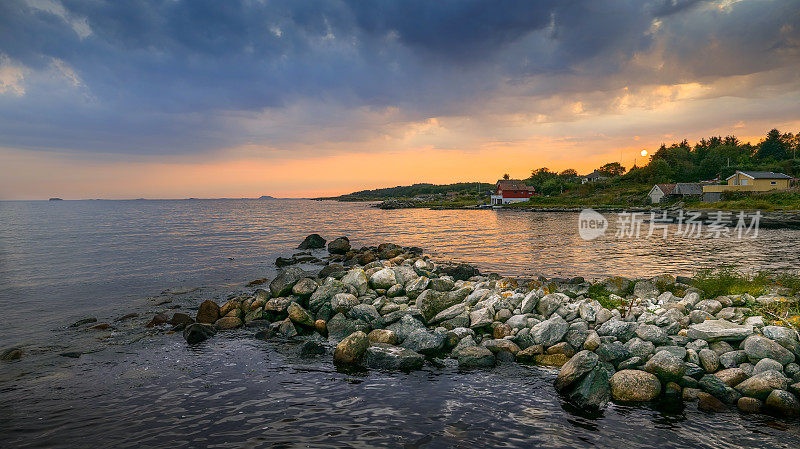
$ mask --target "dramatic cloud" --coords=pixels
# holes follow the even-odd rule
[[[263,158],[302,158],[340,154],[351,150],[398,151],[411,144],[416,148],[476,151],[495,141],[529,141],[539,136],[558,137],[551,126],[581,121],[584,131],[635,108],[650,110],[677,102],[710,101],[731,97],[749,98],[761,105],[796,97],[800,89],[800,14],[796,0],[541,0],[380,0],[226,0],[151,0],[135,2],[91,0],[7,0],[0,2],[0,147],[18,150],[59,152],[77,155],[116,154],[120,157],[246,153]],[[733,120],[769,119],[768,107],[764,115]]]

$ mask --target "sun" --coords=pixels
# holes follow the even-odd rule
[[[641,154],[642,157],[646,157],[648,153],[647,150],[642,150],[640,154]]]

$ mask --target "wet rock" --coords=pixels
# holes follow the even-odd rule
[[[763,402],[758,399],[750,397],[741,397],[737,402],[737,408],[741,411],[747,413],[760,413],[763,406]]]
[[[322,336],[327,336],[328,334],[327,327],[327,323],[326,321],[321,319],[316,319],[314,325],[315,330]]]
[[[295,323],[301,325],[309,327],[314,327],[315,321],[311,315],[301,306],[293,301],[287,308],[288,318]]]
[[[457,355],[459,368],[465,369],[476,368],[492,368],[496,363],[494,354],[487,348],[476,346],[470,346],[460,350]]]
[[[745,339],[753,334],[753,329],[751,326],[735,324],[724,320],[708,320],[701,323],[690,325],[687,332],[687,337],[691,339],[701,339],[709,342],[720,341],[737,341]]]
[[[188,315],[184,313],[174,313],[172,317],[170,318],[169,323],[170,325],[184,327],[192,323],[194,323],[194,319],[193,319]]]
[[[594,353],[586,350],[583,350],[576,354],[562,366],[556,379],[555,384],[556,390],[560,392],[566,389],[592,370],[597,364],[599,360],[598,356]]]
[[[605,368],[598,364],[580,380],[564,391],[569,401],[582,408],[597,409],[603,408],[609,400],[611,395],[609,383],[609,375]]]
[[[629,354],[625,346],[620,341],[609,341],[601,344],[596,350],[597,353],[601,361],[605,362],[609,362],[613,364],[617,363],[629,357]]]
[[[762,400],[766,399],[769,394],[772,390],[779,389],[784,390],[788,388],[789,382],[780,372],[772,370],[757,374],[742,382],[735,387],[742,395],[757,398]]]
[[[19,348],[9,348],[4,350],[0,354],[0,360],[5,361],[11,361],[20,359],[22,355],[22,350]]]
[[[311,357],[325,354],[326,350],[325,346],[321,342],[314,340],[306,340],[301,347],[300,354],[303,357]]]
[[[368,335],[361,331],[356,331],[343,339],[342,341],[337,344],[334,353],[334,362],[345,364],[353,364],[358,362],[365,353],[369,345]]]
[[[382,319],[380,314],[374,306],[370,304],[359,304],[350,309],[346,314],[346,316],[351,319],[362,321],[368,324],[372,327],[382,327]]]
[[[347,270],[343,265],[335,263],[330,263],[321,269],[317,275],[317,277],[321,279],[325,279],[328,277],[333,277],[338,279],[344,276]]]
[[[704,392],[700,392],[697,394],[698,404],[698,409],[709,412],[721,412],[726,410],[727,406],[722,402],[711,394]]]
[[[644,370],[657,376],[662,382],[677,382],[683,377],[686,372],[686,364],[679,358],[667,351],[661,350],[654,355],[645,365]]]
[[[371,344],[380,343],[393,345],[397,344],[397,338],[396,334],[392,331],[387,329],[374,329],[368,334],[368,338]]]
[[[482,345],[494,353],[505,352],[509,352],[513,354],[517,354],[520,350],[516,344],[510,340],[504,339],[489,339],[483,341]]]
[[[160,314],[156,314],[146,326],[146,327],[151,328],[156,326],[160,326],[168,323],[169,319],[167,315],[163,313],[158,313]]]
[[[89,318],[84,318],[77,321],[71,324],[69,327],[73,328],[82,326],[86,324],[97,322],[96,318],[91,317]]]
[[[216,330],[212,325],[205,323],[193,323],[186,327],[183,332],[183,336],[188,344],[193,344],[201,342],[216,334]]]
[[[765,404],[765,408],[782,416],[796,416],[800,415],[800,402],[791,392],[776,389],[771,392],[766,399]]]
[[[264,308],[265,312],[268,312],[276,314],[281,314],[286,313],[289,306],[293,301],[291,297],[275,297],[277,298],[272,298],[266,302]]]
[[[707,374],[700,379],[699,385],[702,390],[710,394],[728,404],[733,404],[737,402],[741,395],[738,391],[722,382],[719,378],[711,374]]]
[[[651,401],[658,397],[661,392],[661,384],[656,376],[648,372],[637,370],[623,370],[615,373],[610,380],[611,395],[616,400],[626,402],[638,402]]]
[[[400,347],[385,343],[372,343],[366,350],[364,361],[366,366],[373,369],[394,370],[408,371],[422,368],[424,361],[424,357],[420,354],[408,348]]]
[[[476,267],[466,264],[458,264],[456,265],[443,265],[439,266],[439,271],[442,273],[452,277],[455,281],[462,280],[466,281],[470,279],[471,277],[480,275],[480,271]]]
[[[306,273],[301,269],[297,267],[288,267],[281,270],[278,275],[270,284],[270,289],[273,297],[280,297],[290,295],[293,287],[297,282],[306,277]]]
[[[777,361],[784,365],[792,362],[796,359],[791,352],[779,344],[767,338],[756,335],[752,335],[745,340],[743,346],[745,352],[749,360],[754,363],[764,358],[769,358]]]
[[[128,320],[134,318],[138,317],[140,315],[137,313],[129,313],[116,318],[115,318],[114,322],[119,322]]]
[[[568,362],[569,358],[563,354],[542,354],[534,356],[533,363],[537,365],[544,366],[557,367],[561,367]]]
[[[215,328],[219,330],[228,330],[237,328],[242,326],[243,324],[241,319],[235,316],[226,316],[221,318],[214,323]]]
[[[300,244],[296,249],[317,249],[324,248],[327,241],[318,234],[311,234],[306,237]]]
[[[337,342],[349,335],[353,333],[357,330],[357,324],[355,321],[347,319],[344,314],[336,313],[326,324],[329,340]]]
[[[349,240],[347,237],[339,237],[328,243],[328,252],[331,254],[339,254],[343,255],[347,253],[351,248]]]

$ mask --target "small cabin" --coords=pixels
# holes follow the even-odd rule
[[[746,192],[763,192],[774,190],[788,189],[793,178],[785,174],[781,173],[757,171],[737,171],[726,179],[727,184],[723,185],[709,185],[703,187],[703,201],[710,202],[719,201],[723,192],[733,191]]]
[[[531,186],[526,185],[522,180],[504,180],[497,180],[495,191],[491,196],[491,205],[498,205],[522,202],[526,201],[530,198],[535,195],[535,189]]]

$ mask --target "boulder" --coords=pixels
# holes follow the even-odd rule
[[[748,377],[746,373],[740,368],[730,368],[718,371],[714,375],[727,385],[734,387],[739,384],[743,381]]]
[[[496,362],[494,354],[487,348],[476,346],[469,346],[458,351],[457,355],[459,368],[465,369],[476,368],[489,368],[494,366]]]
[[[561,367],[569,361],[568,357],[563,354],[542,354],[540,355],[535,355],[534,358],[533,363],[537,365],[544,366],[557,367]]]
[[[651,401],[658,397],[661,391],[661,384],[656,376],[648,372],[637,370],[623,370],[615,373],[610,380],[611,396],[616,400],[626,402],[640,402]]]
[[[435,355],[443,350],[445,343],[445,338],[443,334],[430,331],[426,329],[417,329],[409,334],[402,342],[402,346],[410,349],[416,352],[426,355]]]
[[[287,308],[288,317],[295,323],[301,325],[309,327],[314,327],[315,321],[311,315],[301,306],[295,302],[292,302]]]
[[[704,392],[699,392],[697,395],[698,405],[698,409],[708,412],[721,412],[726,410],[727,406],[721,401],[714,396],[708,393]]]
[[[194,323],[187,326],[183,331],[183,335],[188,344],[193,344],[201,342],[216,334],[216,330],[212,325],[205,323]]]
[[[600,409],[609,401],[610,397],[609,374],[600,364],[598,364],[580,380],[564,391],[569,401],[581,408]]]
[[[628,322],[616,319],[612,319],[605,322],[597,329],[597,333],[601,336],[612,336],[623,342],[630,340],[635,334],[638,327],[637,323],[633,322]]]
[[[780,362],[767,358],[765,358],[758,361],[755,365],[753,369],[753,375],[772,370],[783,373],[783,366]]]
[[[392,331],[387,329],[374,329],[368,334],[368,338],[371,344],[380,343],[393,345],[397,344],[397,338],[396,334]]]
[[[685,375],[687,367],[685,363],[679,358],[667,351],[661,350],[654,355],[645,365],[644,370],[655,375],[663,382],[678,382]]]
[[[214,324],[215,327],[220,330],[225,330],[234,329],[242,326],[243,324],[241,319],[237,317],[233,316],[226,316],[216,321]]]
[[[278,275],[270,284],[270,289],[273,297],[283,297],[291,294],[293,286],[299,281],[308,275],[301,269],[297,267],[287,267],[279,271]]]
[[[574,383],[583,376],[590,372],[597,364],[599,360],[598,356],[594,352],[583,350],[576,354],[562,366],[555,381],[555,387],[558,392],[562,391]]]
[[[700,364],[703,369],[708,373],[712,373],[716,372],[719,368],[719,356],[713,350],[707,349],[701,349],[698,354]]]
[[[470,328],[474,329],[477,328],[489,325],[493,322],[494,312],[490,307],[486,307],[477,310],[473,310],[469,315],[470,319]]]
[[[658,288],[649,281],[638,281],[634,286],[633,294],[637,298],[646,299],[655,298],[659,296],[660,292]]]
[[[419,329],[425,329],[424,324],[417,319],[410,315],[404,315],[396,322],[391,324],[386,328],[396,334],[399,343],[402,343],[410,334]]]
[[[735,324],[724,320],[707,320],[700,323],[690,325],[687,331],[687,337],[691,339],[701,339],[708,342],[721,341],[740,341],[754,334],[752,326]]]
[[[326,324],[326,328],[328,335],[330,341],[338,342],[344,338],[357,330],[357,324],[355,321],[347,319],[344,314],[338,313],[331,318]]]
[[[789,380],[783,376],[780,372],[772,370],[757,374],[743,381],[735,387],[743,396],[754,397],[763,400],[765,400],[771,391],[777,389],[786,390],[789,385]]]
[[[334,353],[334,361],[338,363],[349,364],[357,363],[364,354],[369,346],[368,335],[361,331],[356,331],[343,339],[342,341],[337,344]]]
[[[346,284],[338,280],[334,280],[330,282],[318,287],[312,294],[308,302],[308,307],[310,311],[316,314],[317,313],[326,306],[330,308],[331,300],[336,294],[343,293],[349,293],[349,289]]]
[[[349,312],[352,308],[359,304],[358,299],[354,295],[347,293],[337,293],[331,300],[331,307],[334,312],[341,313],[345,313]]]
[[[355,288],[356,291],[359,296],[364,296],[369,288],[367,277],[364,270],[360,268],[354,268],[347,272],[347,273],[341,280],[342,283],[349,285]]]
[[[339,237],[328,243],[328,249],[329,253],[334,254],[339,254],[343,255],[347,253],[351,248],[349,240],[347,237]]]
[[[424,361],[424,357],[418,353],[408,348],[400,347],[385,343],[372,343],[366,350],[364,360],[366,366],[373,369],[396,370],[408,371],[422,368]]]
[[[309,278],[303,278],[294,285],[292,289],[292,293],[302,298],[307,298],[311,296],[318,287],[318,284],[313,279]]]
[[[536,310],[545,317],[549,317],[554,312],[563,304],[569,302],[569,297],[562,293],[553,293],[543,296],[538,302],[536,306]]]
[[[741,395],[738,391],[724,383],[717,377],[708,373],[700,379],[699,385],[702,390],[710,394],[728,404],[733,404],[737,402]]]
[[[752,335],[744,341],[743,348],[749,360],[754,363],[764,358],[769,358],[777,361],[784,365],[795,361],[795,356],[791,352],[776,342],[764,337],[756,335]]]
[[[741,397],[737,402],[737,408],[741,411],[747,413],[760,413],[763,406],[763,401],[755,398],[747,397]]]
[[[296,249],[317,249],[324,248],[327,241],[318,234],[311,234],[306,237],[300,244]]]
[[[376,289],[382,289],[386,290],[398,283],[395,274],[394,270],[390,268],[384,268],[374,273],[370,278],[369,282],[372,287]]]
[[[215,322],[219,319],[219,313],[220,309],[218,305],[214,302],[210,300],[204,300],[200,305],[197,312],[196,321],[199,323],[213,324]]]
[[[782,416],[796,416],[800,415],[800,401],[790,392],[776,389],[770,393],[765,402],[765,408]]]
[[[482,345],[494,353],[505,352],[509,352],[513,354],[517,354],[521,349],[512,341],[507,339],[487,339],[482,342]]]
[[[546,347],[554,345],[562,339],[566,333],[570,325],[560,316],[555,314],[549,319],[541,322],[535,325],[531,330],[531,335],[536,344],[541,344]]]

